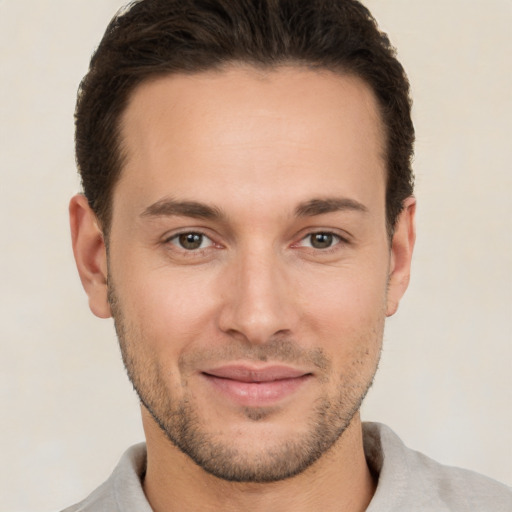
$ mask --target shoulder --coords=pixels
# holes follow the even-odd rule
[[[394,432],[386,426],[375,423],[366,423],[364,427],[365,452],[369,466],[378,476],[378,488],[368,512],[390,509],[398,511],[404,510],[472,512],[476,510],[484,510],[488,512],[512,512],[512,489],[503,484],[472,471],[443,465],[416,451],[407,448]]]
[[[141,482],[144,476],[146,465],[146,447],[144,442],[131,447],[125,452],[109,478],[86,498],[82,501],[63,510],[62,512],[151,512],[151,509],[145,497]]]
[[[109,479],[95,490],[86,498],[80,502],[64,509],[62,512],[96,512],[111,511],[113,512],[118,510],[115,500],[115,496]]]

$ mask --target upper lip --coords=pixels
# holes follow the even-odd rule
[[[240,364],[222,366],[206,370],[202,372],[207,375],[219,378],[234,380],[242,382],[269,382],[279,380],[298,378],[309,374],[309,372],[284,365],[273,365],[260,368],[252,366]]]

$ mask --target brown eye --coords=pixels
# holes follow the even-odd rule
[[[173,241],[177,245],[184,249],[189,250],[196,250],[204,247],[205,241],[208,241],[207,237],[206,237],[200,233],[192,233],[183,233],[175,237]]]
[[[336,240],[337,242],[337,237],[331,233],[314,233],[309,235],[311,247],[318,249],[326,249],[331,247]]]

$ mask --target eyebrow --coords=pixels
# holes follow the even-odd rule
[[[339,198],[335,197],[331,198],[319,198],[310,200],[299,204],[295,210],[295,215],[298,217],[306,217],[320,215],[340,211],[353,211],[365,213],[368,213],[368,208],[358,201],[348,198]]]
[[[215,220],[224,219],[226,216],[219,208],[195,201],[180,201],[169,198],[165,198],[149,206],[141,213],[141,217],[181,216],[202,219]],[[315,198],[299,204],[295,210],[295,217],[308,217],[340,211],[355,211],[365,213],[369,212],[367,207],[355,200],[347,198]]]
[[[214,220],[226,217],[219,208],[195,201],[179,201],[169,198],[165,198],[146,208],[141,214],[142,217],[178,216],[182,216],[200,219]]]

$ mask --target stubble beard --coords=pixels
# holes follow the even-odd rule
[[[337,397],[324,396],[318,399],[306,422],[307,426],[303,434],[249,456],[229,440],[219,440],[210,432],[193,400],[185,394],[181,400],[175,400],[169,394],[168,387],[161,374],[157,362],[141,361],[133,347],[144,345],[144,337],[128,326],[113,287],[109,283],[109,298],[124,365],[130,380],[141,402],[170,442],[207,472],[221,479],[232,482],[268,483],[287,479],[301,473],[312,465],[333,447],[349,426],[372,384],[380,356],[380,350],[375,360],[373,370],[368,378],[362,382],[352,375],[341,377]],[[307,358],[318,367],[328,367],[331,363],[318,349],[306,355],[289,340],[278,340],[263,347],[259,345],[250,355],[246,353],[246,359],[263,360],[267,359],[290,362],[292,353],[296,354],[291,360]],[[248,420],[255,422],[262,421],[272,414],[272,410],[262,407],[244,409],[243,413]],[[382,328],[374,330],[374,335],[382,337]],[[356,361],[353,366],[356,373],[362,361]]]

